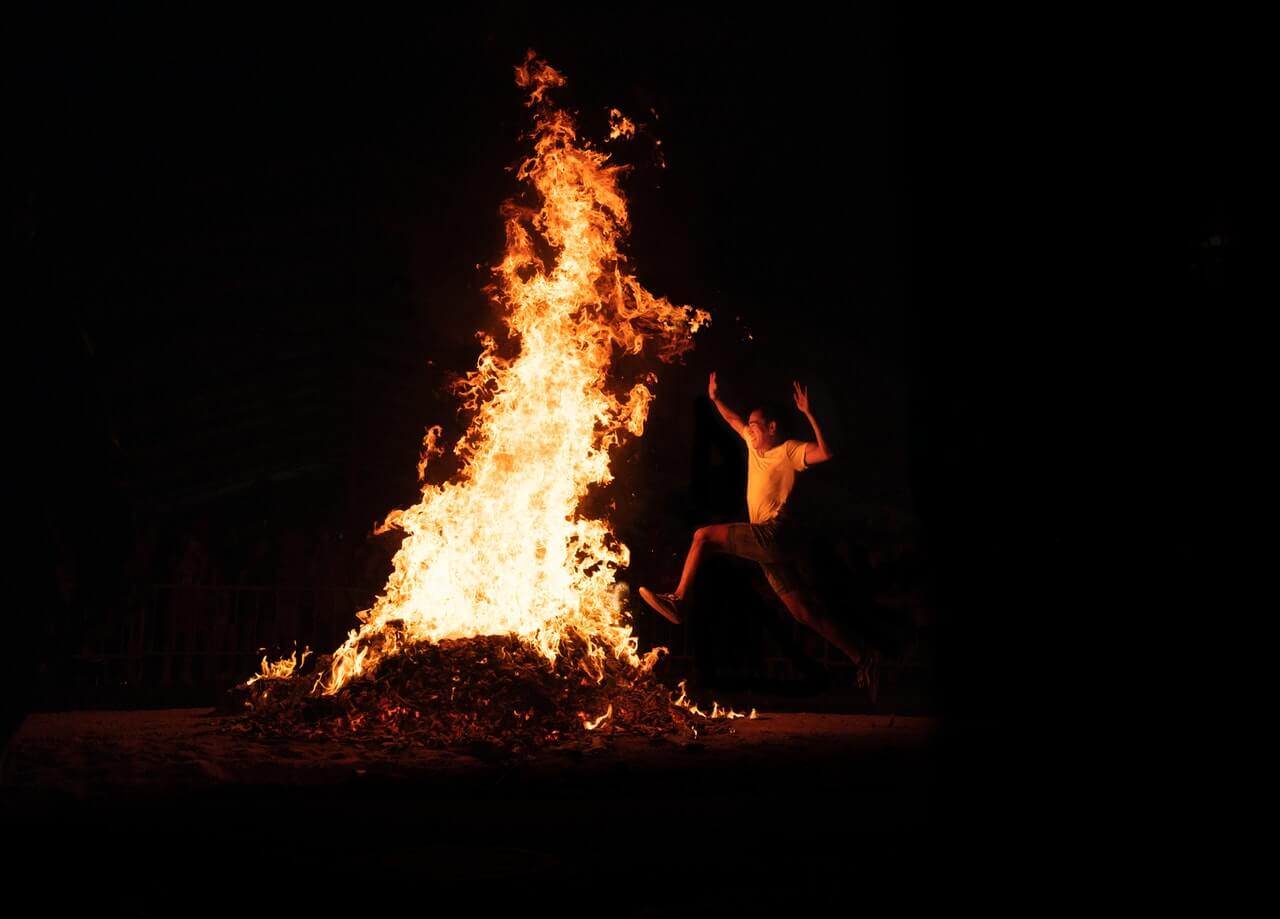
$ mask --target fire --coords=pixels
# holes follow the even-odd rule
[[[671,702],[673,706],[687,710],[692,714],[704,718],[715,720],[721,719],[730,720],[745,718],[753,720],[759,717],[753,707],[750,714],[745,715],[731,708],[722,708],[714,699],[711,712],[704,712],[694,703],[689,699],[686,693],[686,681],[682,680],[678,682],[679,696]]]
[[[595,730],[601,726],[604,722],[612,716],[613,712],[613,707],[610,703],[605,713],[595,719],[589,720],[583,714],[583,726],[586,730],[591,731]]]
[[[654,652],[641,658],[626,615],[625,588],[615,580],[616,571],[629,563],[629,553],[605,520],[583,516],[578,507],[590,488],[611,482],[610,451],[629,435],[642,435],[657,376],[649,374],[621,394],[610,385],[609,372],[616,356],[650,351],[668,363],[685,353],[710,314],[651,295],[636,279],[619,248],[629,229],[627,205],[618,183],[623,168],[579,136],[574,120],[547,98],[566,79],[531,52],[515,72],[534,115],[533,152],[515,173],[538,204],[505,204],[506,248],[491,288],[506,330],[501,339],[483,335],[478,365],[454,386],[474,418],[453,449],[461,460],[459,473],[447,483],[426,482],[427,465],[444,451],[442,427],[427,430],[419,470],[421,499],[412,508],[390,512],[382,526],[406,533],[384,590],[320,675],[314,689],[332,696],[352,678],[369,673],[407,643],[515,633],[553,662],[563,641],[573,633],[587,641],[586,677],[599,681],[604,671],[591,664],[611,655],[639,668],[652,666]],[[633,135],[635,126],[617,111],[611,113],[612,137]],[[612,714],[612,708],[587,726],[595,728]]]
[[[305,648],[299,658],[296,650],[288,657],[280,659],[271,663],[265,655],[262,659],[259,673],[250,678],[245,685],[251,685],[260,680],[282,680],[290,678],[305,665],[306,659],[312,653],[309,648]]]

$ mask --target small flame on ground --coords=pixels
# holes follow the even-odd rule
[[[594,720],[588,720],[583,715],[583,725],[586,730],[591,731],[596,730],[603,722],[611,717],[613,713],[613,707],[611,703],[607,708],[606,712]]]
[[[678,682],[679,697],[673,700],[672,704],[677,707],[682,708],[694,715],[713,720],[720,719],[733,720],[748,717],[753,718],[757,717],[753,708],[750,716],[738,712],[731,708],[721,708],[718,702],[713,700],[712,710],[708,713],[703,711],[688,698],[686,690],[687,680],[682,680]]]
[[[264,679],[289,679],[304,666],[307,657],[312,653],[309,648],[304,648],[300,659],[296,650],[287,657],[271,662],[264,656],[261,662],[259,673],[250,678],[245,684],[247,686]]]

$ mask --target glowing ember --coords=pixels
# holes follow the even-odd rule
[[[584,639],[576,633],[567,636],[554,662],[516,635],[480,636],[436,642],[402,641],[398,653],[384,657],[376,675],[352,679],[337,694],[314,693],[311,680],[285,676],[256,680],[242,686],[249,710],[230,730],[261,735],[324,739],[358,734],[359,739],[383,744],[440,747],[480,746],[514,753],[546,744],[575,744],[602,734],[624,733],[654,736],[674,732],[697,734],[691,710],[673,705],[670,691],[648,670],[615,656],[591,659]],[[588,678],[586,670],[599,666],[602,679]]]

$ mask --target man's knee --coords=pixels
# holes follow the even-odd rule
[[[723,542],[719,535],[718,528],[714,526],[706,526],[696,529],[693,535],[693,539],[695,544],[701,545],[713,548],[719,548]]]

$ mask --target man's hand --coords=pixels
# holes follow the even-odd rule
[[[797,409],[801,411],[807,418],[814,432],[816,442],[805,443],[804,463],[809,466],[828,461],[833,455],[824,437],[818,422],[811,412],[807,387],[802,387],[798,381],[793,381],[793,395]]]
[[[809,415],[809,399],[807,391],[807,387],[803,387],[797,382],[793,380],[793,395],[797,409],[806,415]]]
[[[718,388],[715,372],[710,372],[707,393],[713,404],[723,419],[737,432],[741,434],[744,428],[744,423],[738,415],[718,400]]]

